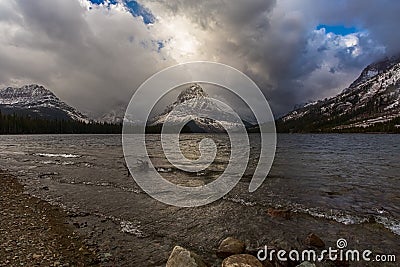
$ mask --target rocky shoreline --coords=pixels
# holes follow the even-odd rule
[[[62,209],[37,198],[24,194],[23,185],[20,184],[17,179],[4,172],[0,171],[0,179],[1,183],[0,190],[1,215],[0,226],[0,266],[99,266],[99,261],[96,255],[85,246],[83,237],[76,233],[73,226],[69,225],[67,215]]]
[[[37,198],[24,193],[23,186],[16,178],[0,170],[1,187],[0,191],[1,195],[0,201],[1,205],[0,236],[2,241],[0,245],[0,266],[114,266],[111,261],[103,259],[98,249],[85,245],[89,242],[78,230],[81,226],[76,223],[72,223],[69,213],[60,208]],[[260,262],[257,258],[258,249],[247,248],[244,242],[232,237],[228,237],[222,241],[216,251],[217,263],[207,263],[196,253],[176,245],[166,263],[166,267],[203,267],[219,265],[223,267],[304,266],[316,266],[310,263],[288,262],[283,263],[277,260]],[[306,241],[308,245],[315,247],[324,247],[323,241],[314,235],[310,235]],[[270,215],[285,218],[287,214],[283,211],[275,211],[269,210]],[[335,262],[330,266],[348,266],[348,264]]]
[[[0,266],[139,266],[196,267],[212,266],[232,267],[273,266],[277,267],[304,266],[377,266],[363,262],[338,262],[326,261],[314,263],[298,261],[280,261],[275,257],[271,260],[262,261],[257,260],[257,252],[266,245],[271,249],[288,251],[310,249],[320,252],[324,247],[335,246],[338,237],[347,237],[352,248],[370,248],[377,252],[396,253],[397,244],[390,250],[377,250],[381,246],[387,248],[395,238],[385,229],[379,225],[370,223],[359,226],[355,225],[346,226],[338,223],[315,218],[283,209],[256,207],[241,209],[228,201],[220,201],[214,205],[192,210],[164,206],[154,210],[154,205],[161,205],[143,195],[126,193],[123,198],[134,197],[126,203],[134,203],[139,210],[152,210],[162,213],[159,217],[148,217],[151,221],[156,221],[154,230],[152,224],[144,224],[138,228],[112,216],[106,216],[98,211],[78,209],[73,209],[75,201],[72,194],[77,190],[62,191],[60,202],[48,202],[33,196],[38,194],[24,193],[24,186],[14,177],[5,172],[0,172],[1,188],[1,206],[0,237],[2,241],[0,245]],[[54,192],[54,185],[47,183],[35,188],[45,194]],[[193,215],[200,214],[208,219],[208,229],[198,224],[199,218]],[[119,207],[122,211],[126,210],[122,200],[110,204],[110,208]],[[84,200],[92,200],[99,204],[98,199],[86,193]],[[218,223],[213,223],[213,216],[226,218]],[[396,263],[386,263],[379,266],[396,266]],[[129,215],[120,218],[137,218],[137,216]],[[103,196],[109,196],[104,191],[99,193]],[[104,203],[109,203],[110,199],[104,199]],[[155,212],[147,216],[159,215]],[[174,227],[181,230],[173,231]],[[262,219],[262,224],[256,221]]]
[[[288,261],[280,260],[278,256],[272,253],[283,249],[278,247],[270,246],[268,252],[263,248],[247,248],[245,242],[233,237],[228,237],[222,240],[216,252],[219,262],[212,265],[213,266],[218,265],[222,267],[303,267],[316,267],[315,264],[307,261],[293,260],[288,259]],[[165,267],[204,267],[211,266],[207,263],[197,254],[177,245],[173,250]],[[304,241],[304,244],[310,249],[317,251],[325,248],[325,244],[318,236],[311,232]],[[350,266],[349,262],[336,260],[334,261],[327,259],[322,262],[323,266],[342,267]],[[269,255],[264,255],[260,254],[260,251],[264,251]],[[265,259],[260,260],[260,256],[265,257]]]

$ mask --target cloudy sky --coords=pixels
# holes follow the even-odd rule
[[[400,9],[400,1],[382,0],[369,1],[357,0],[203,0],[28,0],[0,0],[0,87],[37,83],[42,84],[53,91],[64,101],[93,116],[99,116],[112,110],[123,110],[137,87],[154,73],[174,64],[197,60],[209,60],[230,65],[249,75],[259,86],[269,101],[275,115],[279,116],[292,109],[294,105],[337,94],[354,80],[365,66],[375,60],[400,51],[400,33],[398,29]]]

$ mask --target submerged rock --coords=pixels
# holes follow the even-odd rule
[[[269,208],[267,211],[268,215],[274,218],[279,218],[290,219],[291,217],[291,211],[286,209],[279,209]]]
[[[245,248],[245,243],[237,239],[232,237],[228,237],[221,242],[216,253],[218,257],[223,259],[236,254],[241,254],[244,252]]]
[[[323,242],[322,239],[315,234],[313,233],[311,233],[305,240],[305,244],[309,246],[312,246],[318,248],[324,248],[325,246],[324,240]]]
[[[225,259],[222,264],[222,267],[263,267],[263,264],[255,257],[251,255],[247,254],[242,254],[238,255],[233,255]]]
[[[197,255],[197,254],[179,246],[175,246],[167,262],[166,267],[207,267],[207,266],[201,258],[201,257]]]

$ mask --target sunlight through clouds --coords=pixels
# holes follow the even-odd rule
[[[317,1],[305,0],[300,3],[293,0],[209,1],[179,0],[58,0],[56,5],[53,0],[24,1],[20,0],[0,0],[0,86],[20,85],[30,82],[42,84],[55,91],[59,96],[78,108],[96,117],[127,105],[126,101],[143,81],[156,72],[168,66],[189,61],[210,60],[230,65],[242,71],[255,80],[269,100],[275,114],[281,114],[290,110],[296,104],[335,94],[350,84],[365,66],[389,53],[398,52],[400,45],[396,20],[400,4],[393,2],[389,5],[365,4],[359,0],[334,4],[328,1]],[[90,101],[93,95],[97,95],[96,101]]]

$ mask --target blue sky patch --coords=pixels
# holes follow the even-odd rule
[[[157,52],[160,52],[161,50],[165,45],[163,42],[164,41],[157,40],[159,41],[153,41],[153,45],[157,47]]]
[[[347,27],[343,25],[329,25],[321,24],[317,26],[317,30],[319,30],[323,28],[325,28],[326,32],[329,33],[329,32],[333,33],[337,35],[341,35],[343,36],[354,33],[359,32],[359,30],[355,27]]]
[[[96,4],[98,5],[103,4],[108,1],[104,0],[89,0],[91,3]],[[116,4],[119,2],[116,0],[109,0],[109,2],[108,0],[109,4]]]
[[[142,17],[145,24],[151,24],[155,22],[155,18],[151,11],[147,9],[134,0],[121,0],[123,1],[119,1],[124,4],[127,10],[135,17]],[[118,4],[119,0],[88,0],[92,3],[98,5],[104,4],[108,4],[107,6]]]
[[[145,24],[151,24],[155,22],[155,18],[153,14],[147,9],[141,5],[136,1],[132,0],[125,0],[124,3],[126,7],[130,12],[133,16],[137,17],[141,16],[142,17]]]

